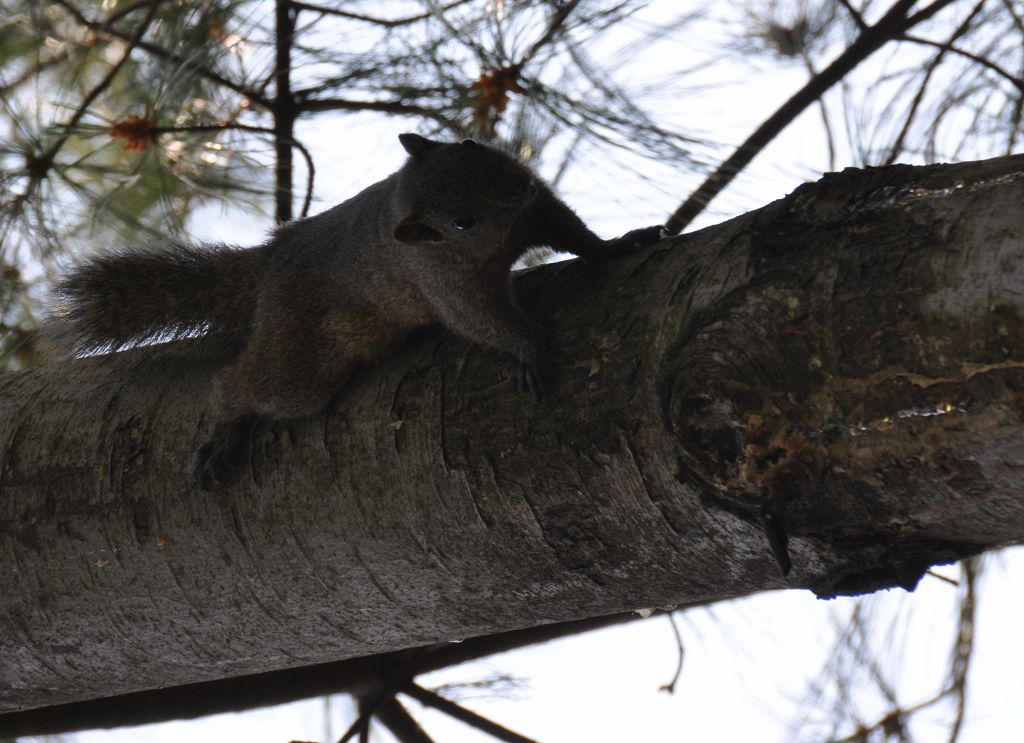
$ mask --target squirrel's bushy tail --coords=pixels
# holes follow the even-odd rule
[[[99,350],[119,350],[147,340],[169,340],[204,333],[219,334],[234,337],[244,336],[251,322],[256,299],[255,287],[264,262],[264,251],[259,248],[243,249],[225,245],[186,246],[177,244],[156,249],[127,249],[93,258],[73,269],[56,287],[56,305],[50,320],[50,336],[64,353],[75,354]]]

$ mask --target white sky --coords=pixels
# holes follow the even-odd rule
[[[686,649],[685,668],[674,696],[657,690],[672,677],[676,661],[675,641],[665,616],[511,653],[422,678],[423,685],[473,681],[504,672],[527,681],[517,698],[474,697],[465,702],[473,710],[546,743],[586,741],[789,741],[802,703],[828,658],[834,621],[848,615],[854,600],[817,601],[806,591],[758,596],[687,613],[679,619]],[[988,562],[981,589],[976,653],[969,683],[969,715],[961,743],[1024,740],[1024,686],[1019,669],[1024,668],[1024,548],[1003,551]],[[863,599],[877,605],[875,638],[894,650],[883,662],[898,682],[902,702],[912,704],[934,694],[944,681],[954,628],[956,588],[927,577],[914,595],[895,590]],[[658,122],[694,124],[724,144],[736,144],[806,80],[802,67],[755,70],[738,59],[722,67],[705,67],[700,81],[707,89],[673,99],[660,98],[651,110]],[[210,743],[238,740],[254,743],[337,739],[353,716],[344,698],[330,702],[331,737],[326,736],[323,699],[208,719],[75,735],[81,743],[171,742]],[[411,125],[370,115],[321,117],[300,127],[300,138],[312,148],[317,165],[316,213],[398,168],[403,158],[394,136]],[[662,178],[656,188],[621,173],[594,152],[589,170],[578,169],[562,183],[562,194],[599,233],[609,237],[641,225],[662,222],[702,178],[698,173],[678,173],[678,182]],[[810,110],[773,143],[697,224],[708,225],[778,198],[825,169],[826,151],[817,110]],[[718,38],[698,33],[651,48],[637,67],[619,70],[620,78],[644,79],[645,71],[689,67],[715,52]],[[259,242],[271,223],[210,207],[193,222],[196,238],[245,244]],[[439,743],[466,743],[491,739],[410,700],[407,705]],[[919,743],[947,740],[950,706],[920,716],[926,722],[913,728]],[[809,726],[805,740],[824,740],[828,729]],[[868,723],[885,710],[864,704]],[[392,741],[386,732],[378,730],[372,740]],[[660,3],[659,12],[685,5]]]

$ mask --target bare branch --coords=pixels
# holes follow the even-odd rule
[[[967,677],[973,653],[976,603],[976,582],[980,557],[961,561],[963,595],[961,599],[957,635],[954,647],[950,688],[950,692],[955,696],[956,712],[948,743],[955,743],[958,739],[963,725],[966,707],[966,695]]]
[[[377,712],[377,716],[381,723],[398,739],[399,743],[434,743],[431,739],[402,705],[395,698],[389,698],[382,703]]]
[[[669,621],[677,643],[677,665],[676,670],[670,682],[660,687],[658,691],[667,691],[670,695],[674,693],[676,684],[680,678],[684,662],[685,650],[681,634],[677,625],[673,611],[666,614]]]
[[[275,95],[272,104],[274,120],[275,180],[275,216],[278,222],[291,221],[293,206],[292,169],[293,164],[292,151],[295,123],[299,113],[291,87],[292,49],[295,39],[295,22],[297,13],[289,0],[276,0],[275,11],[275,65],[274,69]]]
[[[374,710],[368,706],[368,700],[362,696],[357,696],[356,699],[358,712],[356,718],[337,743],[347,743],[358,734],[361,743],[369,738],[369,724]]]
[[[507,743],[537,743],[532,739],[528,738],[506,728],[443,697],[436,693],[412,683],[402,687],[401,692],[415,699],[424,705],[440,711],[496,738]]]
[[[973,53],[948,42],[940,42],[908,34],[904,34],[901,39],[910,42],[934,47],[939,49],[943,49],[968,59],[995,73],[1017,88],[1020,92],[1024,94],[1024,79],[1011,73],[1001,66],[985,57]]]

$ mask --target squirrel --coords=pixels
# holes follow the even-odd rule
[[[195,477],[203,490],[216,490],[234,482],[248,458],[252,432],[260,421],[307,418],[323,411],[357,365],[374,360],[413,329],[437,322],[463,338],[515,357],[520,367],[519,386],[543,397],[548,375],[543,327],[527,318],[514,299],[510,277],[511,265],[532,247],[546,246],[591,260],[610,259],[661,239],[661,226],[636,229],[614,240],[602,240],[526,166],[503,151],[469,140],[447,144],[407,132],[398,137],[409,158],[400,170],[321,214],[281,225],[258,247],[174,244],[156,249],[131,248],[96,257],[72,269],[58,284],[52,321],[71,355],[124,349],[141,343],[206,335],[220,339],[232,352],[213,380],[214,431],[196,455]]]

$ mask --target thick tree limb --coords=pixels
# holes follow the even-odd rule
[[[521,276],[525,304],[550,318],[558,379],[547,406],[514,391],[514,371],[504,359],[439,332],[424,333],[355,378],[327,419],[260,432],[250,477],[218,497],[197,492],[190,479],[192,453],[201,440],[212,364],[192,356],[204,343],[123,353],[0,376],[0,710],[11,711],[312,664],[636,608],[713,600],[774,588],[805,587],[823,596],[913,585],[928,566],[1024,539],[1024,214],[1024,156],[955,166],[896,167],[832,175],[756,212],[609,265],[557,264]],[[784,578],[768,545],[766,515],[775,539],[794,566]]]
[[[227,712],[237,712],[326,695],[344,693],[363,696],[394,674],[396,668],[409,665],[410,651],[400,651],[292,669],[152,690],[0,715],[0,737],[37,736],[78,730],[140,725],[171,720],[190,719]],[[565,623],[551,624],[471,639],[461,643],[438,644],[416,655],[410,674],[414,676],[560,638],[640,620],[639,616],[632,613],[600,617]]]

